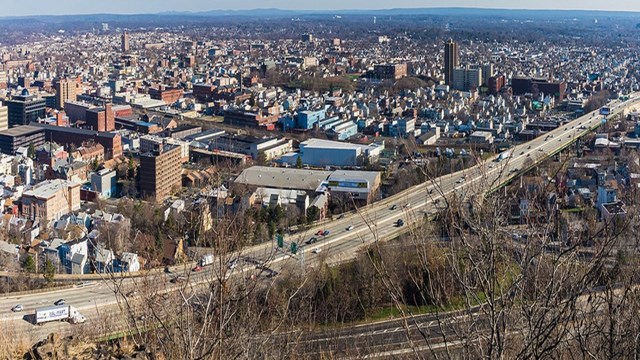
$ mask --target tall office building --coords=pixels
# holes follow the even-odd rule
[[[445,43],[444,66],[444,70],[445,84],[450,85],[453,83],[453,77],[454,69],[459,68],[459,51],[457,43],[450,39]]]
[[[165,144],[158,144],[155,150],[140,154],[140,183],[139,181],[140,192],[143,197],[149,197],[156,201],[161,202],[171,195],[174,191],[180,188],[182,179],[181,164],[181,150],[180,146]]]
[[[495,75],[494,69],[494,65],[491,63],[487,63],[482,66],[482,73],[483,85],[488,85],[489,79]]]
[[[121,48],[122,52],[128,52],[130,48],[129,39],[129,35],[127,31],[126,31],[122,34],[121,39]]]
[[[0,131],[7,130],[8,128],[8,108],[7,106],[3,106],[3,105],[0,101]]]
[[[76,101],[76,81],[71,80],[67,78],[62,79],[57,79],[54,83],[56,94],[55,102],[57,109],[64,109],[65,102],[70,101]]]
[[[479,88],[482,83],[482,70],[477,68],[471,68],[468,66],[465,67],[457,68],[453,70],[452,89],[462,91],[467,91]]]
[[[8,81],[7,72],[5,71],[0,71],[0,89],[6,89],[8,85]]]
[[[14,96],[11,100],[5,101],[8,108],[8,123],[9,127],[12,127],[20,125],[26,125],[31,122],[35,122],[40,118],[44,118],[46,114],[45,107],[46,109],[46,100],[29,94],[31,93],[25,88],[19,96]]]

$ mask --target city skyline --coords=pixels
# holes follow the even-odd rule
[[[604,2],[591,0],[583,1],[573,0],[562,2],[561,6],[555,1],[545,0],[520,2],[518,6],[514,6],[513,2],[504,0],[491,0],[480,3],[472,0],[460,0],[454,1],[438,0],[425,2],[417,0],[401,0],[393,2],[383,1],[352,0],[346,1],[328,0],[320,4],[305,0],[294,3],[284,0],[274,0],[267,3],[255,0],[249,0],[239,4],[228,3],[222,6],[211,6],[210,2],[199,0],[185,0],[177,7],[175,2],[166,0],[132,2],[123,0],[114,0],[107,3],[90,3],[79,0],[70,0],[53,3],[46,0],[34,0],[26,3],[22,2],[18,3],[12,2],[4,5],[3,10],[4,16],[59,15],[110,13],[108,14],[132,14],[183,11],[191,12],[225,10],[248,10],[260,8],[275,8],[289,10],[350,10],[359,9],[366,10],[400,8],[462,7],[476,8],[558,10],[569,10],[573,9],[588,10],[621,11],[640,11],[640,4],[635,1]]]

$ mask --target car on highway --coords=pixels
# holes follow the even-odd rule
[[[175,277],[174,277],[169,281],[172,283],[181,283],[187,280],[186,279],[184,276],[180,275]]]
[[[322,236],[327,236],[331,233],[330,232],[329,230],[324,230]]]
[[[353,230],[354,226],[353,225],[349,225],[346,229],[346,231],[350,231]]]
[[[396,210],[397,209],[397,205],[395,204],[391,206],[390,209],[391,210]]]
[[[20,304],[18,304],[14,306],[11,310],[13,312],[20,312],[24,310],[23,306]]]
[[[58,306],[63,305],[65,305],[65,301],[64,299],[60,299],[56,301],[55,300],[54,305]]]
[[[192,272],[199,272],[203,270],[203,267],[199,266],[201,265],[196,265],[192,270]]]
[[[524,151],[523,151],[519,154],[522,155],[524,154]]]
[[[320,236],[324,234],[324,230],[320,230],[318,231],[317,231],[315,235],[318,236]]]
[[[310,239],[306,241],[306,244],[312,244],[317,242],[317,238],[315,237],[314,237],[310,238]]]
[[[396,222],[396,227],[402,227],[404,225],[404,221],[402,219],[398,219]]]
[[[317,254],[321,252],[323,250],[319,248],[314,248],[312,251],[312,253]]]
[[[345,215],[343,214],[339,215],[337,218],[338,220],[343,219]]]
[[[238,259],[233,259],[229,261],[227,265],[228,269],[233,269],[237,267],[238,263]]]
[[[408,208],[412,206],[411,205],[409,202],[405,204],[404,207],[404,208]]]
[[[527,148],[527,149],[531,149],[531,145],[530,144]]]
[[[428,194],[433,194],[434,189],[433,191],[433,189],[429,189],[428,192]],[[492,165],[489,166],[492,167]]]
[[[135,290],[133,290],[125,294],[125,297],[129,298],[137,295],[139,293]]]

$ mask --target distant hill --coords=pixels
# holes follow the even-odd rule
[[[330,16],[336,15],[347,16],[420,16],[478,17],[523,18],[531,19],[540,18],[589,18],[638,17],[638,12],[608,11],[582,10],[536,10],[502,9],[440,7],[442,8],[398,8],[371,10],[289,10],[273,8],[263,8],[247,10],[214,10],[199,12],[183,12],[175,11],[152,14],[98,14],[76,15],[46,15],[11,17],[0,17],[1,21],[21,19],[31,19],[39,22],[52,23],[82,22],[131,21],[143,19],[147,21],[169,19],[173,22],[177,18],[195,20],[205,18],[235,17],[272,18],[284,18],[325,15]]]

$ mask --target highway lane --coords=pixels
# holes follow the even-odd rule
[[[512,157],[496,163],[490,159],[472,168],[456,172],[413,187],[394,196],[360,209],[357,213],[347,215],[342,219],[338,219],[301,233],[287,236],[284,241],[299,241],[307,265],[313,265],[321,255],[331,261],[338,262],[352,258],[363,245],[372,243],[378,239],[384,240],[406,231],[416,221],[422,218],[421,214],[435,212],[437,206],[443,206],[443,197],[455,194],[462,196],[487,191],[519,173],[528,158],[536,161],[553,153],[600,123],[602,118],[596,111],[566,124],[542,137],[512,148]],[[25,313],[32,313],[36,307],[51,305],[57,298],[63,298],[70,304],[82,311],[116,304],[116,294],[107,282],[99,282],[92,287],[85,287],[41,293],[31,295],[7,296],[0,298],[0,318],[9,321],[21,321],[23,314],[14,314],[9,311],[17,302],[25,306]],[[281,263],[290,261],[291,257],[280,252],[274,252],[273,243],[267,243],[244,250],[236,256],[245,256],[255,259],[276,270],[282,267]],[[625,103],[611,102],[613,116],[631,104],[636,104],[639,99],[635,93],[632,99]],[[318,243],[307,245],[303,243],[320,229],[331,231],[328,237],[316,236],[321,239]],[[212,267],[201,273],[188,275],[197,283],[213,277]],[[123,283],[126,288],[137,286],[139,279],[123,279]],[[233,272],[247,272],[256,266],[244,264]],[[189,273],[189,267],[179,266],[171,268],[175,272]],[[167,283],[168,275],[156,273],[158,283]],[[400,218],[404,219],[406,226],[396,227],[394,222]],[[313,254],[311,250],[317,247],[323,249],[320,254]],[[395,210],[390,210],[393,204],[399,207]],[[350,225],[354,226],[352,230],[346,230]],[[407,204],[411,205],[407,208],[402,208]]]

